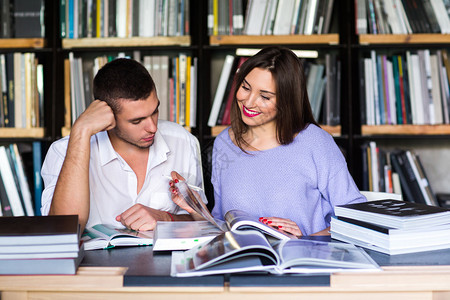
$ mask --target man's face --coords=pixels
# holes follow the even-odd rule
[[[153,143],[157,129],[159,100],[155,89],[145,100],[126,100],[128,99],[121,100],[119,112],[115,114],[116,122],[116,127],[111,131],[115,134],[119,141],[127,143],[142,149],[149,148]]]

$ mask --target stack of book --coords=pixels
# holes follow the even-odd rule
[[[432,206],[416,203],[388,199],[340,206],[335,207],[336,217],[331,219],[331,238],[346,242],[391,255],[428,251],[450,248],[450,210],[445,208]]]
[[[42,216],[0,217],[0,274],[4,275],[59,274],[75,274],[78,267],[83,257],[83,244],[80,245],[78,216],[74,215],[59,216]]]

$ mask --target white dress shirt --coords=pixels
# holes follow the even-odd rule
[[[137,195],[137,178],[134,172],[121,156],[114,150],[106,131],[100,132],[91,137],[89,173],[90,197],[90,213],[86,228],[99,223],[110,224],[118,227],[122,227],[121,223],[115,220],[116,216],[120,214],[138,202],[152,208],[169,212],[174,214],[187,213],[176,205],[171,199],[169,188],[169,178],[171,171],[176,171],[185,178],[189,184],[203,188],[202,169],[200,151],[198,140],[181,126],[172,122],[158,120],[158,127],[153,145],[149,149],[149,155],[145,180],[141,191]],[[69,136],[53,142],[48,151],[42,167],[41,172],[45,187],[42,196],[42,204],[41,211],[42,215],[48,215],[54,191],[60,171],[64,161],[67,149]]]

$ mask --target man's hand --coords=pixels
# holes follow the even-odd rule
[[[109,105],[104,101],[98,100],[94,100],[88,107],[76,120],[72,127],[71,134],[82,133],[86,133],[89,137],[101,131],[113,129],[116,125],[113,111]]]
[[[191,215],[193,219],[197,221],[201,220],[205,220],[202,216],[192,209],[180,195],[178,190],[175,186],[175,183],[181,180],[185,180],[182,176],[175,171],[172,171],[171,174],[173,180],[169,183],[170,187],[169,189],[171,193],[173,202],[186,211]],[[199,202],[207,211],[207,209],[203,202],[200,198],[202,198],[195,192],[197,191],[193,191],[196,195],[199,200]]]
[[[128,228],[138,231],[145,231],[154,229],[157,221],[170,221],[172,220],[170,216],[167,212],[154,209],[141,204],[135,204],[121,214],[116,217],[116,220],[121,223]]]

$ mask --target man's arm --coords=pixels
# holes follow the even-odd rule
[[[55,189],[49,214],[51,215],[62,214],[74,214],[78,215],[82,231],[88,221],[90,207],[89,176],[90,144],[91,136],[103,130],[108,130],[114,128],[115,124],[114,114],[109,106],[103,101],[96,100],[83,112],[73,125],[70,136],[66,156],[59,175]]]

